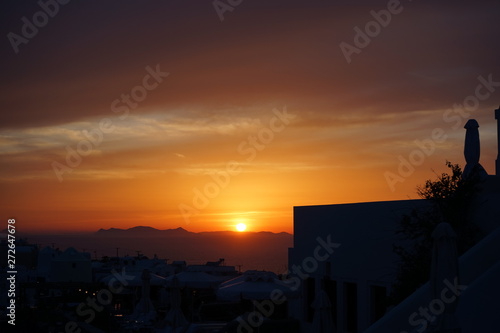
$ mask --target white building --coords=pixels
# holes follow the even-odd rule
[[[412,209],[428,205],[424,200],[410,200],[406,201],[376,202],[350,204],[294,207],[294,247],[289,250],[289,269],[300,277],[300,269],[303,273],[301,298],[297,301],[291,300],[290,315],[300,320],[305,333],[312,323],[314,310],[311,305],[316,295],[317,279],[326,278],[325,289],[329,295],[334,311],[333,316],[338,328],[337,332],[362,332],[386,311],[375,306],[383,301],[396,277],[397,269],[395,263],[398,258],[393,252],[392,246],[395,239],[395,229],[403,214],[408,214]],[[318,268],[314,270],[314,266],[308,258],[314,258],[316,249],[320,244],[319,238],[325,242],[331,242],[339,244],[325,261],[317,261]],[[328,252],[321,249],[321,257],[326,256]]]
[[[92,268],[90,256],[80,252],[71,247],[68,248],[61,254],[52,259],[50,267],[49,282],[79,282],[88,283],[92,282]]]
[[[301,321],[301,332],[313,332],[312,325],[314,309],[311,305],[320,286],[326,291],[332,304],[332,316],[338,333],[384,333],[415,332],[423,327],[410,324],[409,317],[421,307],[429,304],[429,286],[425,285],[398,306],[386,313],[384,302],[396,277],[398,257],[393,252],[393,243],[397,241],[395,231],[403,214],[409,214],[413,208],[422,208],[430,204],[424,200],[407,200],[403,201],[373,202],[349,204],[294,207],[294,247],[289,249],[289,270],[300,278],[300,298],[290,300],[290,315]],[[500,230],[500,164],[497,159],[496,176],[487,176],[483,183],[481,192],[473,205],[472,219],[488,236],[461,257],[459,266],[461,281],[470,287],[461,297],[457,313],[463,328],[462,333],[485,332],[500,332],[495,313],[500,306]],[[500,137],[500,110],[496,110],[496,117],[499,121],[499,141]]]
[[[60,255],[60,251],[54,249],[50,247],[47,246],[45,247],[39,251],[38,255],[37,272],[37,276],[45,279],[46,281],[49,277],[52,262],[56,257]]]

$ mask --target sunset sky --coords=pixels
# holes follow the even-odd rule
[[[145,225],[162,229],[182,227],[191,231],[233,230],[238,223],[246,223],[249,231],[292,232],[293,206],[418,198],[414,187],[446,170],[445,160],[463,165],[464,124],[470,116],[480,123],[482,166],[493,175],[496,155],[496,124],[493,111],[500,105],[500,2],[494,1],[370,1],[363,2],[312,0],[247,0],[219,14],[211,1],[72,1],[44,16],[37,1],[2,1],[1,16],[2,23],[0,119],[0,219],[16,218],[19,232],[56,232]],[[418,162],[411,170],[402,175],[398,170],[401,158]],[[39,25],[36,33],[23,25],[36,19]],[[414,140],[428,143],[434,138],[424,154]],[[354,37],[368,26],[368,35]]]

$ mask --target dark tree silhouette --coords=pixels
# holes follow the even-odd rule
[[[409,215],[403,215],[396,232],[400,236],[405,245],[393,244],[393,250],[400,258],[396,282],[394,283],[391,298],[391,303],[398,304],[423,284],[429,280],[430,266],[432,247],[432,240],[431,235],[435,227],[442,222],[447,222],[452,226],[457,235],[457,247],[459,255],[463,254],[479,240],[480,236],[479,228],[469,218],[472,201],[477,192],[478,177],[462,178],[462,171],[459,165],[446,161],[446,166],[450,169],[450,173],[443,173],[435,180],[427,180],[423,186],[417,186],[417,193],[419,197],[429,201],[430,207],[423,209],[413,209]]]

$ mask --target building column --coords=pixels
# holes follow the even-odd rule
[[[344,280],[339,278],[337,280],[337,302],[336,306],[337,316],[337,322],[333,324],[337,326],[337,332],[344,332],[345,325],[344,320],[345,309],[344,290]]]
[[[500,176],[500,106],[499,108],[495,110],[495,118],[497,121],[497,153],[496,166],[495,170],[496,170],[495,174],[498,176]]]

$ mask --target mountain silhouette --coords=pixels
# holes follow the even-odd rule
[[[73,247],[80,251],[84,251],[92,253],[92,258],[106,256],[113,257],[118,252],[119,256],[143,254],[151,258],[156,255],[160,258],[172,260],[185,260],[190,264],[201,264],[221,258],[225,258],[228,265],[241,265],[242,270],[254,269],[274,271],[278,273],[283,273],[287,264],[288,248],[293,247],[293,235],[284,232],[276,233],[264,231],[260,232],[215,231],[207,232],[191,232],[181,227],[173,229],[166,229],[162,230],[147,226],[137,226],[127,229],[116,228],[100,229],[96,232],[73,234],[63,234],[51,235],[41,234],[19,235],[28,238],[30,242],[45,246],[54,244],[56,248],[63,250],[68,247]]]
[[[137,226],[132,228],[124,229],[116,228],[104,229],[100,229],[93,235],[100,236],[136,236],[140,235],[156,237],[163,236],[177,236],[191,234],[195,234],[188,231],[181,227],[174,229],[168,229],[162,230],[147,226]]]

